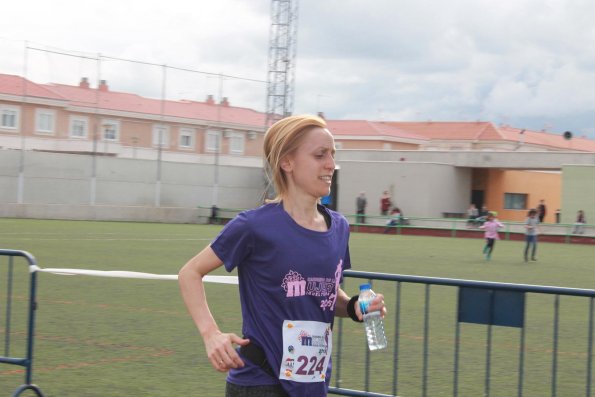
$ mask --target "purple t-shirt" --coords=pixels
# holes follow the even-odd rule
[[[212,249],[223,262],[227,272],[237,268],[243,321],[242,331],[244,336],[263,349],[270,365],[275,373],[279,371],[283,354],[283,344],[282,329],[284,320],[301,321],[315,321],[333,324],[337,294],[343,270],[351,267],[348,244],[349,228],[347,220],[340,214],[320,206],[330,216],[331,226],[327,232],[318,232],[304,228],[297,224],[283,208],[282,204],[273,203],[264,205],[256,209],[245,211],[229,222],[211,244]],[[244,368],[229,370],[228,382],[244,386],[268,385],[281,383],[290,396],[325,396],[330,376],[330,364],[326,376],[326,382],[304,383],[282,380],[272,377],[257,366],[244,359],[246,364]]]

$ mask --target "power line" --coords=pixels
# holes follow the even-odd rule
[[[218,73],[208,72],[186,68],[172,66],[150,62],[124,58],[98,54],[95,56],[88,55],[74,54],[71,52],[66,52],[69,50],[55,50],[30,46],[26,46],[27,49],[60,55],[91,60],[100,60],[104,59],[121,61],[145,65],[149,66],[164,67],[175,70],[194,73],[228,79],[233,79],[261,83],[268,83],[264,80],[255,79]]]

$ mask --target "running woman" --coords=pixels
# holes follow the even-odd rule
[[[335,316],[350,317],[355,321],[363,320],[356,295],[350,298],[341,288],[343,271],[351,266],[348,243],[350,226],[344,216],[320,204],[320,198],[329,194],[335,166],[335,141],[322,118],[307,115],[288,117],[277,122],[267,131],[264,141],[265,160],[270,170],[277,197],[258,208],[244,211],[227,224],[211,244],[187,262],[179,272],[179,283],[186,306],[203,339],[209,361],[216,371],[228,372],[225,397],[322,397],[327,395],[331,370],[332,330]],[[202,279],[207,274],[222,266],[230,272],[237,268],[242,319],[242,336],[220,330],[209,308]],[[382,295],[378,294],[369,309],[386,312]]]

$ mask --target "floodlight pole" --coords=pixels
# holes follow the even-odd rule
[[[269,42],[268,67],[266,113],[265,128],[282,118],[291,115],[293,111],[295,76],[295,69],[297,46],[298,8],[298,0],[271,0],[271,20]]]

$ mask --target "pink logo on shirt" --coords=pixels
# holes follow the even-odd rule
[[[291,270],[284,278],[281,287],[287,292],[286,297],[293,297],[302,296],[306,295],[306,281],[301,274]]]
[[[334,292],[330,295],[328,299],[321,301],[321,307],[324,311],[327,307],[333,310],[335,306],[342,273],[342,260],[340,260],[337,266],[337,268],[335,273]]]
[[[319,306],[324,310],[328,309],[333,310],[335,306],[342,273],[342,260],[340,260],[335,273],[334,278],[322,277],[310,277],[304,278],[300,273],[290,270],[285,276],[281,285],[286,293],[286,297],[290,298],[292,297],[309,296],[324,297]]]

